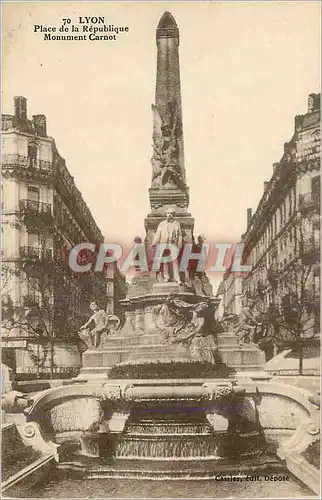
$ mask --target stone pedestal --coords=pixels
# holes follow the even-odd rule
[[[234,368],[238,372],[242,371],[247,372],[262,371],[265,361],[265,353],[259,349],[257,345],[253,344],[242,344],[238,345],[237,337],[233,332],[219,333],[217,337],[218,348],[222,361],[228,366]]]
[[[83,380],[97,378],[108,378],[108,374],[112,366],[120,363],[165,362],[175,361],[180,362],[188,362],[192,361],[189,349],[186,345],[175,345],[169,344],[165,341],[161,332],[156,329],[153,317],[151,310],[148,307],[146,322],[149,326],[148,330],[139,333],[133,329],[132,335],[123,336],[122,333],[107,338],[104,344],[104,348],[91,349],[86,351],[83,355],[83,365],[78,379]],[[262,371],[265,360],[265,354],[254,344],[247,344],[237,345],[237,337],[232,333],[222,333],[217,336],[218,352],[223,363],[239,372],[258,372]]]
[[[158,324],[160,317],[158,307],[164,303],[169,295],[173,293],[184,301],[193,303],[201,299],[195,295],[185,291],[183,286],[176,283],[159,283],[154,285],[152,294],[123,301],[128,309],[126,313],[127,320],[123,329],[116,334],[111,334],[105,337],[103,347],[88,349],[83,355],[83,365],[78,379],[83,380],[98,378],[108,378],[109,370],[116,364],[156,363],[183,362],[188,363],[193,361],[192,353],[188,344],[174,344],[167,340],[163,331]],[[265,359],[265,354],[254,344],[237,344],[237,338],[234,333],[229,332],[217,334],[217,340],[218,347],[217,351],[223,363],[239,372],[262,372]]]

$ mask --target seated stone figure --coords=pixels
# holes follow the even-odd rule
[[[78,334],[85,342],[89,347],[94,347],[96,348],[100,346],[103,333],[108,333],[112,330],[115,330],[119,327],[120,321],[118,317],[113,315],[108,315],[103,309],[99,309],[99,307],[95,301],[90,304],[90,308],[93,312],[92,316],[89,319],[80,329],[82,331]],[[94,323],[94,327],[91,331],[89,328],[92,323]]]
[[[239,344],[247,342],[252,344],[254,341],[254,337],[256,326],[261,326],[261,323],[258,322],[254,316],[255,301],[251,299],[247,304],[243,307],[239,317],[239,320],[235,328],[235,332],[238,337],[238,342]]]

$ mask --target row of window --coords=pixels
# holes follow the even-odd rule
[[[276,211],[266,229],[263,233],[259,241],[254,249],[254,264],[259,260],[264,252],[269,247],[276,236],[289,221],[296,210],[297,204],[296,200],[297,198],[296,186],[294,186],[285,197],[279,209]],[[285,235],[280,239],[278,251],[279,250],[283,251],[289,244],[294,245],[296,250],[297,242],[296,227],[291,227]],[[309,194],[319,197],[320,191],[320,175],[311,178],[311,190]],[[270,256],[269,258],[268,265],[270,265]]]
[[[84,226],[86,225],[95,239],[101,239],[101,235],[91,214],[86,204],[83,199],[81,194],[75,185],[73,178],[69,172],[65,164],[61,162],[58,162],[58,177],[62,182],[66,189],[69,194],[69,198],[72,205],[75,209],[75,213],[81,215]]]
[[[273,240],[280,231],[285,224],[289,221],[289,219],[293,214],[296,209],[296,189],[295,185],[291,191],[287,194],[282,203],[280,207],[275,213],[271,219],[270,223],[267,226],[260,239],[254,249],[254,264],[259,260],[261,256],[271,244]]]
[[[56,198],[55,199],[55,210],[57,225],[61,227],[63,233],[65,233],[73,244],[76,244],[85,241],[82,231],[79,228],[75,220],[71,216],[69,212],[63,203]]]

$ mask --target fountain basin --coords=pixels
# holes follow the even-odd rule
[[[33,404],[26,413],[26,424],[19,423],[19,431],[25,443],[40,451],[53,452],[60,467],[87,470],[88,460],[95,460],[89,464],[92,472],[102,477],[122,476],[124,470],[133,469],[133,464],[141,464],[141,469],[154,471],[154,478],[169,477],[164,475],[165,463],[178,472],[172,476],[176,478],[189,475],[188,462],[195,470],[195,463],[200,464],[200,473],[190,477],[213,477],[217,470],[229,472],[234,464],[249,464],[249,470],[260,465],[265,467],[267,453],[274,460],[285,465],[283,460],[300,453],[319,437],[318,410],[310,401],[310,393],[302,389],[265,381],[260,377],[255,381],[244,376],[235,378],[152,379],[134,379],[98,380],[86,383],[76,383],[47,390],[35,397]],[[86,446],[81,446],[83,436],[93,453],[87,453]]]

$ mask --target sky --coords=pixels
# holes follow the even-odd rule
[[[195,234],[205,234],[209,243],[236,242],[245,230],[247,207],[255,209],[262,195],[264,181],[272,177],[272,164],[282,157],[284,143],[291,139],[294,129],[294,117],[307,111],[308,94],[320,91],[320,2],[49,2],[3,3],[3,62],[2,113],[13,113],[13,96],[22,95],[28,98],[28,116],[39,113],[46,114],[48,135],[52,136],[106,240],[119,242],[130,241],[137,235],[144,237],[144,219],[149,212],[148,189],[151,183],[152,127],[151,105],[154,101],[156,70],[155,29],[164,11],[169,10],[176,19],[180,33],[179,47],[183,112],[183,125],[187,182],[190,188],[190,211],[195,220]],[[104,16],[106,24],[129,27],[129,32],[118,35],[115,41],[43,41],[43,33],[34,32],[34,24],[59,28],[63,18],[70,18],[74,25],[80,16]]]

